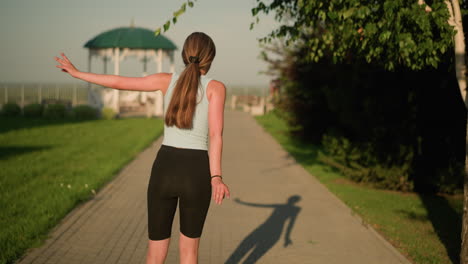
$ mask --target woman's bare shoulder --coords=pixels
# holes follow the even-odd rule
[[[215,94],[221,96],[225,96],[226,92],[226,88],[223,82],[219,81],[213,79],[213,80],[210,81],[207,88],[207,94],[208,100],[210,100],[212,95]]]
[[[172,77],[172,73],[168,73],[163,72],[159,73],[155,73],[148,76],[154,80],[161,81],[170,81]]]

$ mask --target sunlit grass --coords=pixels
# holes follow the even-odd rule
[[[27,248],[40,245],[44,240],[49,230],[72,209],[81,202],[90,198],[123,167],[154,140],[163,134],[162,119],[137,118],[117,120],[98,120],[85,122],[34,120],[23,118],[0,118],[0,125],[0,252],[0,263],[11,263],[22,255]]]

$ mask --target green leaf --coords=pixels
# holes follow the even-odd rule
[[[251,9],[252,15],[252,16],[256,16],[259,11],[259,9],[257,8],[253,8]]]
[[[176,25],[177,19],[177,17],[173,17],[172,21],[174,25],[175,23]]]
[[[343,15],[343,19],[346,19],[350,17],[354,14],[355,10],[355,8],[351,8],[343,12],[342,17]]]
[[[324,20],[325,20],[327,15],[326,14],[324,11],[320,10],[318,13],[318,15],[319,19]]]
[[[170,27],[170,23],[171,23],[169,19],[164,25],[163,28],[164,26],[164,32],[166,32]]]
[[[194,5],[195,4],[191,1],[188,1],[188,4],[191,9]]]
[[[161,31],[161,28],[160,27],[156,29],[154,33],[156,37],[157,36],[160,35]]]
[[[330,19],[333,20],[337,19],[338,18],[338,14],[337,16],[336,12],[328,12],[327,14]]]
[[[182,14],[186,11],[186,3],[183,3],[180,9],[179,7],[179,10],[175,11],[173,14],[174,17],[177,17]]]
[[[253,21],[250,25],[250,30],[252,30],[254,26],[254,25]]]
[[[390,31],[386,31],[382,33],[381,33],[379,37],[379,41],[382,43],[384,43],[388,40],[389,40],[392,33]]]
[[[365,30],[366,34],[369,36],[369,35],[373,35],[377,30],[377,29],[376,25],[372,23],[368,23],[367,25],[366,23]]]

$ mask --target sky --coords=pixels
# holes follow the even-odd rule
[[[130,26],[132,19],[136,27],[142,27],[154,30],[164,24],[181,5],[185,0],[79,0],[0,0],[0,45],[1,59],[0,83],[11,82],[76,82],[77,80],[54,66],[59,64],[52,58],[63,52],[80,71],[87,71],[88,50],[83,47],[86,42],[104,31],[123,26]],[[179,49],[175,53],[175,61],[176,71],[182,71],[183,65],[180,53],[185,39],[193,31],[202,31],[209,35],[215,43],[217,52],[208,76],[232,86],[267,86],[271,77],[258,73],[266,69],[266,65],[258,56],[261,50],[257,39],[265,36],[278,26],[271,15],[260,15],[260,21],[253,30],[249,29],[250,23],[254,21],[250,9],[255,6],[255,0],[196,0],[193,8],[189,8],[168,31],[162,34],[174,42]],[[136,77],[142,76],[143,64],[134,57],[128,57],[120,63],[120,75]],[[93,56],[91,72],[103,74],[103,62]],[[156,73],[156,62],[148,63],[148,74]],[[107,63],[108,74],[113,73],[113,61]],[[168,61],[166,61],[162,71],[169,71]]]

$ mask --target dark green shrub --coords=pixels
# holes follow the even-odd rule
[[[21,110],[20,106],[16,103],[7,103],[3,105],[2,108],[1,112],[2,116],[8,116],[12,117],[14,116],[18,116],[21,114]]]
[[[295,50],[285,50],[282,63],[271,63],[272,72],[277,71],[280,82],[281,96],[275,106],[279,115],[287,121],[289,127],[294,127],[293,136],[307,143],[322,144],[329,153],[324,159],[351,179],[391,189],[408,190],[431,193],[455,193],[463,190],[463,176],[462,169],[465,159],[466,137],[466,107],[461,99],[450,53],[440,60],[444,62],[437,69],[429,68],[416,71],[402,67],[397,68],[393,71],[388,71],[377,65],[369,64],[350,55],[349,59],[337,64],[329,55],[315,63],[303,59],[310,57],[310,47],[298,45]],[[322,141],[323,135],[330,135],[334,140]]]
[[[23,115],[26,117],[30,117],[34,118],[41,117],[43,113],[43,105],[42,105],[38,103],[27,104],[23,109]]]
[[[360,182],[368,184],[378,188],[405,191],[413,191],[414,185],[411,178],[412,168],[412,162],[414,155],[413,148],[402,145],[398,147],[398,154],[394,154],[394,157],[389,158],[385,161],[379,160],[375,152],[375,146],[372,144],[359,144],[351,142],[349,139],[342,137],[323,135],[322,145],[327,155],[321,157],[320,160],[325,163],[340,170],[343,175],[356,182]]]
[[[75,106],[72,110],[72,116],[74,119],[81,120],[88,120],[97,119],[98,117],[98,110],[95,108],[88,105],[77,105],[79,106]]]
[[[58,119],[65,118],[67,115],[67,110],[65,105],[63,104],[50,104],[46,106],[44,110],[44,117],[51,119]]]

